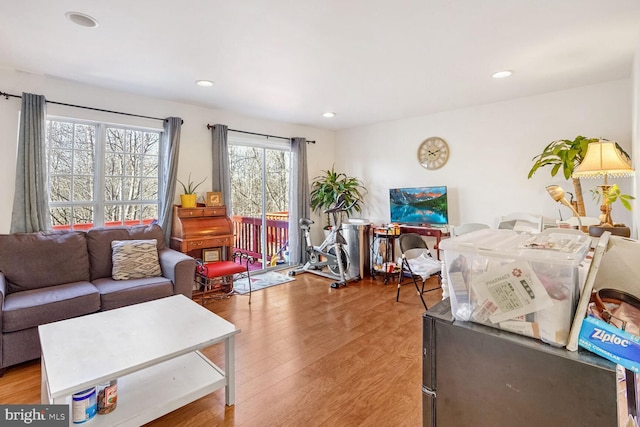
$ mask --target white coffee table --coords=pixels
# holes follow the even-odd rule
[[[91,426],[114,425],[139,426],[225,386],[226,405],[233,405],[235,397],[234,336],[241,331],[230,323],[182,295],[162,299],[39,326],[39,333],[42,351],[42,373],[41,400],[43,404],[71,404],[71,395],[111,379],[118,379],[118,407],[108,415],[96,415],[91,422]],[[199,350],[219,342],[225,342],[225,361],[223,371],[205,357]]]

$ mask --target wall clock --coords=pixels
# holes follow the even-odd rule
[[[419,162],[424,168],[432,170],[438,169],[445,165],[448,160],[450,151],[447,142],[441,138],[437,137],[430,137],[422,142],[418,149],[417,156]]]

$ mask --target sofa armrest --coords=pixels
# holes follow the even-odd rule
[[[4,274],[0,272],[0,334],[3,326],[2,323],[3,313],[4,307],[4,303],[5,297],[7,293],[7,286],[6,279]],[[3,340],[0,336],[0,376],[2,376],[5,369],[4,364],[2,359],[3,349]]]
[[[196,262],[194,258],[175,250],[168,248],[163,248],[158,254],[163,276],[171,280],[174,287],[174,294],[182,294],[190,298],[192,297],[193,286],[195,274]]]
[[[0,313],[3,311],[4,304],[4,300],[7,293],[7,285],[5,276],[1,271],[0,274]],[[0,315],[0,331],[1,329],[1,324],[2,318],[1,313]]]

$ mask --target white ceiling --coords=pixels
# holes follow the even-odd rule
[[[631,75],[634,50],[640,41],[640,0],[213,0],[0,0],[0,66],[51,76],[116,90],[237,112],[249,116],[332,129],[340,129],[626,78]],[[77,26],[65,18],[66,11],[81,11],[99,20],[99,27],[91,29]],[[494,80],[489,75],[504,68],[515,71],[511,78]],[[196,79],[209,79],[216,83],[209,89],[195,86]],[[336,117],[326,120],[321,113],[334,110]]]

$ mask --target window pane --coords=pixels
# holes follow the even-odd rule
[[[49,152],[49,167],[52,172],[56,174],[71,174],[72,170],[72,150],[51,149]]]
[[[73,179],[73,201],[93,201],[93,178],[89,176],[75,176]]]
[[[124,192],[122,196],[122,201],[136,200],[140,200],[140,178],[133,178],[129,177],[124,179],[125,186],[124,187]]]
[[[133,176],[140,174],[136,172],[140,169],[137,165],[139,161],[139,156],[129,154],[125,154],[124,158],[124,162],[125,166],[124,173],[126,175]]]
[[[122,225],[122,207],[119,205],[105,205],[105,225],[108,226]]]
[[[73,161],[74,171],[75,174],[93,174],[94,169],[93,162],[93,152],[88,151],[84,150],[75,150],[74,155]]]
[[[74,229],[85,229],[89,228],[93,225],[94,221],[93,216],[93,208],[90,206],[75,206],[72,208],[73,214],[73,221]]]
[[[140,196],[140,200],[158,200],[158,178],[142,178],[141,181],[142,192]]]
[[[115,201],[122,200],[122,179],[119,177],[106,177],[105,180],[105,200],[110,201]]]
[[[124,168],[124,159],[122,153],[115,153],[107,152],[105,155],[105,176],[119,176],[123,174]]]
[[[73,132],[73,125],[74,124],[70,123],[51,121],[50,123],[48,136],[47,141],[50,147],[55,148],[72,148]]]
[[[125,216],[125,220],[127,223],[131,221],[140,221],[141,213],[141,206],[139,205],[126,205],[124,214]]]
[[[158,155],[159,153],[160,133],[154,133],[144,132],[145,142],[145,153],[150,154]]]
[[[124,137],[125,131],[123,129],[107,128],[106,135],[107,139],[105,149],[106,147],[107,152],[111,151],[112,152],[123,152],[124,148]]]
[[[156,205],[144,205],[142,208],[142,219],[143,223],[149,224],[153,220],[158,218],[158,206]]]
[[[77,124],[75,126],[75,148],[83,150],[87,150],[94,151],[95,125]]]
[[[51,201],[56,202],[63,202],[71,200],[71,177],[69,176],[54,175],[50,177],[50,197]]]
[[[55,207],[50,209],[52,222],[54,229],[69,229],[71,221],[71,207]]]
[[[143,165],[142,176],[148,177],[152,176],[157,177],[158,175],[158,156],[150,156],[146,155],[143,159]]]

